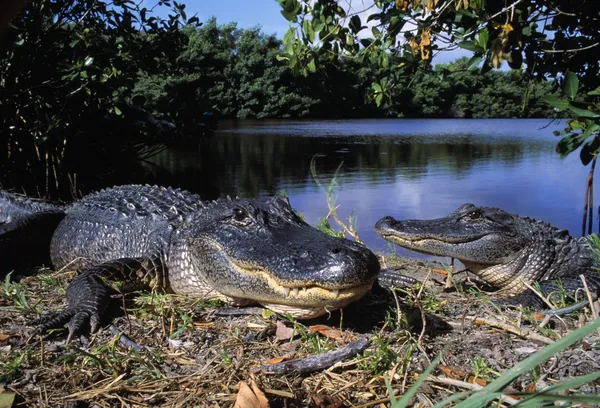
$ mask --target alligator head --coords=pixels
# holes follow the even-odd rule
[[[363,245],[349,240],[332,237],[310,226],[295,213],[285,197],[277,197],[268,199],[250,199],[220,200],[212,203],[188,217],[170,252],[169,280],[176,291],[193,295],[203,287],[205,292],[201,297],[217,297],[236,304],[258,303],[276,312],[289,313],[299,318],[311,318],[342,307],[366,294],[371,288],[380,268],[377,257]]]
[[[524,251],[539,235],[528,228],[523,218],[493,207],[479,207],[472,204],[464,204],[444,218],[424,220],[412,220],[398,221],[391,217],[384,217],[376,223],[375,228],[378,234],[385,239],[405,248],[428,254],[457,258],[473,272],[485,279],[490,283],[505,287],[522,275],[518,272],[523,265],[528,249]]]

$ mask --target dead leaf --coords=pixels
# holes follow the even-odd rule
[[[314,325],[309,327],[309,331],[312,332],[317,332],[324,336],[328,338],[334,339],[338,339],[343,337],[344,333],[341,331],[337,329],[324,325]]]
[[[192,324],[196,327],[211,327],[215,324],[212,322],[195,322]]]
[[[460,370],[456,369],[440,364],[436,367],[448,378],[455,379],[468,382],[469,383],[476,383],[482,386],[488,385],[486,381],[480,378],[475,378],[475,376],[466,373]]]
[[[275,357],[265,362],[265,364],[275,364],[291,359],[288,357]]]
[[[13,406],[15,401],[16,395],[16,393],[8,391],[2,390],[0,390],[0,408],[9,408]]]
[[[314,405],[318,408],[339,408],[343,406],[343,403],[338,396],[334,396],[318,394],[311,394],[310,396]]]
[[[0,333],[0,341],[3,341],[11,337],[10,335],[6,334],[4,334]]]
[[[300,342],[299,340],[295,340],[293,341],[284,343],[279,346],[280,351],[284,353],[286,353],[286,355],[292,355],[297,352],[299,345],[300,347]]]
[[[253,379],[251,379],[251,388],[245,381],[241,381],[239,385],[239,390],[236,399],[234,407],[237,408],[269,408],[269,404],[267,399],[265,395],[258,387]]]
[[[449,275],[448,274],[448,271],[441,269],[432,269],[432,272],[435,273],[445,276]]]
[[[292,338],[294,331],[292,328],[288,328],[285,324],[280,321],[276,321],[276,331],[275,336],[277,340],[288,340]]]

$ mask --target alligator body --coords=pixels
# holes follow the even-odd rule
[[[538,282],[541,292],[546,296],[561,290],[572,296],[583,286],[579,275],[583,274],[592,293],[597,294],[600,290],[600,277],[594,268],[595,262],[586,238],[575,239],[566,231],[537,220],[508,213],[495,207],[478,207],[472,204],[464,204],[445,217],[436,219],[398,221],[391,217],[384,217],[376,223],[375,228],[380,236],[402,247],[424,253],[455,258],[461,261],[468,269],[487,283],[500,288],[513,296],[499,303],[504,306],[517,305],[536,307],[544,306],[541,300],[526,284]]]
[[[43,200],[30,198],[23,195],[0,191],[0,259],[2,259],[2,270],[1,277],[5,273],[16,269],[23,271],[37,266],[50,264],[49,243],[56,228],[65,215],[65,207]],[[14,256],[19,253],[22,256]]]
[[[379,263],[375,255],[362,244],[325,234],[307,224],[294,211],[285,197],[203,201],[196,194],[172,188],[126,185],[103,190],[88,195],[64,208],[54,208],[60,219],[48,244],[53,267],[82,271],[67,287],[68,307],[45,318],[37,330],[41,332],[64,324],[69,330],[69,338],[90,323],[93,332],[97,330],[111,293],[107,280],[119,280],[135,291],[143,287],[160,287],[169,292],[205,299],[220,299],[232,305],[259,304],[276,312],[289,313],[299,318],[312,318],[344,306],[369,292],[380,271]],[[31,218],[37,213],[33,209],[27,216]],[[45,210],[39,208],[40,217]]]

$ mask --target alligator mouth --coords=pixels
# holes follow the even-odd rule
[[[284,283],[277,280],[266,270],[262,268],[233,261],[230,263],[236,268],[239,273],[259,279],[267,284],[274,296],[268,299],[255,299],[258,301],[273,302],[273,303],[299,306],[317,306],[321,307],[328,306],[335,308],[342,306],[365,295],[371,288],[376,278],[375,277],[366,282],[354,285],[337,286],[322,284]]]
[[[381,234],[383,238],[400,246],[409,249],[419,252],[432,255],[445,255],[439,251],[435,251],[435,245],[446,244],[455,245],[469,242],[471,241],[448,241],[431,238],[414,238],[412,239],[399,237],[393,234]]]
[[[401,246],[405,246],[409,247],[416,246],[423,246],[428,244],[437,243],[456,245],[474,242],[484,237],[486,235],[480,235],[461,238],[449,238],[427,237],[401,237],[396,234],[398,233],[390,232],[392,233],[378,232],[385,239],[396,243]]]

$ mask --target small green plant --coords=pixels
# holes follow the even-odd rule
[[[363,358],[358,365],[358,368],[362,370],[367,371],[372,375],[378,375],[385,372],[394,364],[395,364],[399,357],[398,353],[391,348],[391,339],[386,339],[381,336],[376,336],[372,342],[374,351],[365,351],[362,356]]]
[[[51,273],[41,273],[37,275],[37,279],[39,279],[41,283],[48,287],[59,287],[63,286],[63,281],[57,278]]]
[[[29,302],[25,288],[19,283],[11,281],[11,277],[12,271],[6,275],[0,296],[6,300],[13,302],[17,307],[27,313],[36,313],[36,307]]]
[[[0,384],[5,383],[3,384],[9,383],[18,375],[27,357],[28,358],[31,351],[26,351],[21,353],[12,353],[8,355],[6,361],[0,361]]]
[[[317,225],[317,229],[318,229],[322,232],[335,237],[344,238],[344,233],[333,229],[332,228],[327,218],[325,217],[319,217],[319,222]]]
[[[316,332],[312,332],[304,325],[300,323],[291,315],[287,314],[288,315],[282,316],[282,320],[292,324],[293,328],[293,334],[289,341],[293,340],[297,334],[300,338],[301,342],[301,347],[309,353],[312,354],[319,354],[337,349],[335,345],[329,338],[323,336]]]
[[[343,165],[343,161],[339,164],[330,182],[325,186],[318,177],[316,170],[316,160],[317,154],[311,158],[310,168],[311,174],[317,185],[325,191],[329,212],[326,217],[320,219],[318,227],[322,231],[331,235],[345,237],[348,233],[356,242],[361,242],[356,231],[356,224],[357,220],[353,213],[350,214],[347,223],[343,222],[339,217],[337,213],[337,208],[335,194],[336,189],[341,182],[341,177],[340,172]],[[338,232],[332,229],[328,221],[331,216],[342,229],[342,231]]]
[[[499,373],[491,369],[488,364],[484,357],[479,355],[475,355],[471,363],[475,379],[480,378],[484,379],[488,382],[490,381],[495,377],[500,375]]]

